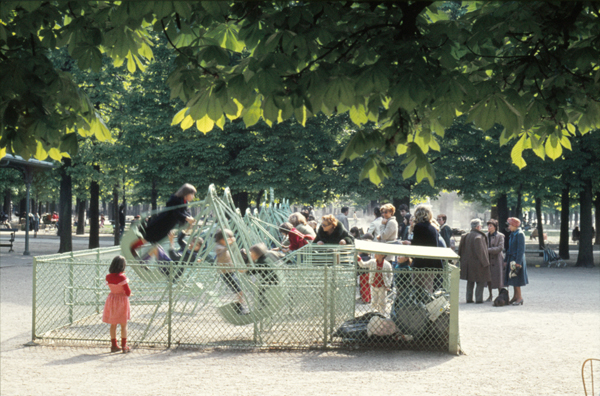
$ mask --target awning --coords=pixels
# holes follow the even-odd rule
[[[430,247],[407,245],[392,243],[385,243],[359,240],[355,240],[355,247],[358,252],[379,253],[389,255],[396,255],[414,258],[438,259],[443,260],[456,260],[460,258],[451,248]]]

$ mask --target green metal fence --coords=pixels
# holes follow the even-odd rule
[[[298,348],[375,347],[441,350],[455,353],[459,352],[458,319],[458,268],[446,262],[443,270],[416,271],[394,270],[393,286],[387,297],[385,312],[375,313],[371,305],[357,302],[360,287],[357,283],[356,251],[354,246],[322,246],[310,244],[274,263],[268,268],[236,265],[235,271],[250,313],[240,314],[235,296],[226,285],[217,266],[206,260],[199,263],[129,262],[125,273],[130,278],[132,317],[128,325],[128,339],[134,345],[252,348]],[[101,321],[104,303],[109,291],[104,282],[110,262],[121,250],[116,247],[58,255],[35,257],[34,262],[32,339],[39,342],[70,344],[86,343],[109,344],[108,325]],[[175,278],[180,269],[181,275]]]

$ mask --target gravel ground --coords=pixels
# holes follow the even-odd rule
[[[31,338],[32,258],[22,255],[24,245],[20,235],[13,253],[6,253],[7,248],[2,248],[0,259],[1,292],[0,353],[0,395],[94,395],[117,394],[161,395],[166,394],[188,395],[209,394],[235,395],[384,394],[423,395],[584,395],[580,366],[586,358],[600,358],[600,269],[534,267],[542,261],[532,255],[528,256],[530,285],[523,289],[525,305],[517,307],[493,308],[490,303],[478,305],[464,303],[465,282],[461,281],[460,330],[463,355],[455,356],[443,353],[408,351],[253,352],[222,350],[137,349],[128,355],[108,353],[105,348],[87,347],[24,347]],[[55,236],[44,235],[30,241],[32,255],[55,253],[59,245]],[[86,249],[87,238],[77,237],[74,241],[74,249]],[[600,390],[600,370],[596,369],[596,395]],[[111,246],[111,237],[103,237],[101,246]],[[574,253],[569,263],[574,264],[576,257]],[[600,262],[596,251],[596,263]]]

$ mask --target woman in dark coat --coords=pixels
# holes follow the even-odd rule
[[[167,208],[158,215],[150,220],[146,226],[140,226],[139,230],[143,237],[132,244],[131,251],[136,258],[137,256],[136,249],[140,247],[147,242],[156,243],[167,237],[170,231],[177,226],[185,223],[194,224],[194,219],[185,205],[193,200],[197,190],[190,184],[186,183],[174,194],[170,198],[167,203]]]
[[[504,234],[498,232],[498,221],[494,219],[491,219],[487,222],[488,230],[487,236],[488,240],[488,251],[490,264],[491,282],[488,283],[489,297],[487,301],[493,301],[492,289],[496,288],[499,292],[504,286],[504,275],[505,265],[502,253],[504,249]]]
[[[322,217],[322,222],[317,232],[317,236],[313,241],[319,245],[328,244],[352,245],[355,241],[350,234],[345,229],[341,223],[332,215],[326,215]]]
[[[414,235],[410,245],[437,247],[439,234],[432,224],[430,223],[433,218],[433,214],[431,208],[426,205],[419,205],[414,214],[415,218]],[[442,260],[414,258],[412,268],[442,268]]]
[[[521,292],[521,287],[528,284],[528,279],[525,255],[525,237],[523,232],[520,227],[520,220],[516,218],[509,218],[507,222],[511,233],[509,243],[509,247],[506,253],[505,262],[507,265],[505,273],[504,282],[505,286],[513,286],[514,290],[514,294],[510,302],[513,305],[523,305],[524,300],[523,300]],[[511,277],[511,262],[514,261],[517,266],[516,276]]]
[[[420,205],[415,209],[414,218],[413,238],[410,244],[414,246],[421,246],[438,247],[439,233],[431,223],[434,218],[433,213],[430,206],[426,205]],[[443,286],[443,280],[440,275],[422,274],[415,274],[415,284],[419,285],[430,292],[433,292]],[[412,269],[442,269],[442,261],[433,259],[414,258],[412,264]]]

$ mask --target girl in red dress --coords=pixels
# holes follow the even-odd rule
[[[128,280],[124,274],[126,263],[124,256],[116,256],[113,260],[109,269],[109,273],[106,277],[106,281],[111,291],[107,298],[104,308],[102,321],[110,324],[111,348],[111,352],[116,352],[121,351],[124,353],[130,352],[130,347],[127,346],[127,322],[130,318],[130,305],[129,298],[131,291],[128,285]],[[117,325],[121,325],[121,347],[117,346],[116,331]]]

